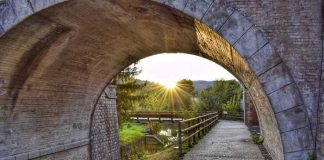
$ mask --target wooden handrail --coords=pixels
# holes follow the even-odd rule
[[[179,122],[184,123],[191,121],[201,118],[209,116],[209,115],[218,114],[218,112],[214,112],[216,113],[211,113],[204,115],[192,118],[181,121]]]
[[[190,112],[174,111],[175,112],[169,111],[166,111],[162,112],[128,112],[128,114],[132,117],[136,117],[138,119],[139,117],[146,118],[173,118],[171,119],[176,118],[184,118],[185,116],[185,114],[195,113],[197,112]],[[207,111],[206,113],[208,113]]]
[[[213,117],[210,118],[205,121],[203,121],[194,125],[182,130],[182,132],[185,132],[195,128],[213,119]],[[218,115],[217,116],[218,118]]]
[[[194,133],[188,136],[181,141],[184,142],[188,140],[190,138],[191,138],[197,134],[204,129],[208,127],[214,123],[212,122],[209,123],[209,124],[202,128],[198,130]]]
[[[210,113],[200,116],[188,119],[181,121],[178,122],[178,142],[179,156],[182,156],[182,146],[184,142],[188,141],[188,144],[189,148],[192,144],[191,141],[194,142],[196,142],[196,137],[202,138],[202,135],[205,135],[210,129],[211,131],[212,126],[215,125],[218,120],[218,112],[213,112],[215,113]],[[182,128],[182,124],[183,125],[185,124],[189,125],[185,128]]]

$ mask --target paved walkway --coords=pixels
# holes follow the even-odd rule
[[[184,156],[183,160],[213,160],[217,159],[224,160],[262,160],[264,159],[257,145],[253,144],[252,140],[250,137],[250,133],[247,128],[242,122],[222,120],[202,139],[186,154]]]

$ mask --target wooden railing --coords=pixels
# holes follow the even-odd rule
[[[176,118],[180,118],[183,117],[184,113],[185,112],[179,112],[181,111],[177,112],[166,111],[164,112],[128,112],[129,115],[133,117],[145,117],[143,118],[151,117],[155,117],[155,118],[159,117],[164,118],[168,118],[172,117],[172,116]]]
[[[196,115],[198,113],[194,112],[186,111],[188,112],[177,111],[171,112],[173,111],[166,111],[162,112],[128,112],[128,113],[130,117],[135,117],[139,122],[139,118],[147,118],[148,122],[150,119],[151,118],[158,118],[159,121],[161,121],[161,118],[170,118],[172,122],[174,118],[189,118],[185,116],[187,116],[191,114]],[[210,113],[213,113],[211,112],[202,112],[197,115],[202,115]]]
[[[182,149],[184,142],[188,141],[188,147],[191,147],[193,143],[197,143],[198,139],[202,138],[216,123],[218,120],[218,112],[212,112],[214,113],[209,113],[204,115],[188,119],[178,122],[178,144],[179,154],[181,157],[182,153]]]
[[[150,117],[151,118],[158,118],[160,122],[161,120],[161,118],[171,118],[172,122],[174,118],[188,118],[188,115],[192,114],[197,116],[197,113],[195,112],[186,112],[176,111],[174,112],[170,111],[166,111],[164,112],[129,112],[130,117],[135,117],[138,121],[140,117],[141,118],[147,118],[148,121]],[[235,120],[244,120],[244,113],[242,112],[227,112],[225,113],[227,114],[223,113],[220,118],[222,119]],[[208,112],[203,112],[198,114],[198,115],[202,115],[210,113],[213,113],[210,111]]]
[[[170,118],[172,122],[174,118],[183,118],[185,114],[184,112],[171,112],[168,111],[164,112],[130,112],[128,113],[130,117],[135,117],[139,122],[139,118],[147,118],[148,122],[150,119],[151,118],[158,118],[159,121],[161,121],[161,118]]]
[[[242,112],[226,112],[226,115],[224,112],[222,115],[222,119],[233,120],[244,120],[244,113]]]

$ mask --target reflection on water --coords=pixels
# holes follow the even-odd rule
[[[164,146],[166,147],[171,145],[177,142],[178,135],[177,134],[177,124],[175,123],[164,123],[164,126],[158,134],[158,137],[164,142]]]

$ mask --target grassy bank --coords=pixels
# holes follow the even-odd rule
[[[169,160],[176,160],[178,159],[178,155],[176,154],[178,154],[177,150],[172,147],[170,147],[166,148],[166,149],[156,153],[149,155],[147,155],[147,160],[157,160],[159,159],[164,160],[162,159]]]
[[[123,144],[126,144],[135,141],[144,137],[144,126],[140,124],[136,123],[123,123],[120,128],[119,133],[120,142]]]

